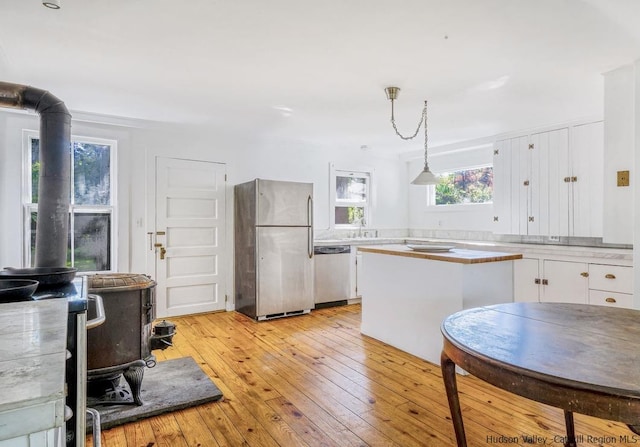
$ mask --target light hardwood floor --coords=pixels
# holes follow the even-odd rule
[[[104,447],[269,446],[401,446],[455,446],[455,439],[439,367],[360,334],[360,304],[313,311],[308,315],[257,323],[236,312],[202,314],[171,319],[178,329],[173,348],[155,352],[159,360],[191,355],[224,393],[224,400],[159,416],[103,431],[102,442]],[[506,393],[469,376],[458,379],[469,446],[531,446],[522,436],[535,436],[546,439],[546,445],[562,447],[561,438],[564,434],[562,411]],[[583,436],[582,446],[633,444],[633,434],[622,424],[576,415],[576,433]]]

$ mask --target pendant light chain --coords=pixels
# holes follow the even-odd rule
[[[402,135],[398,130],[395,122],[394,111],[394,101],[395,100],[391,99],[391,122],[394,130],[397,135],[404,140],[410,140],[416,137],[424,121],[425,124],[425,138],[426,136],[426,106],[427,102],[425,100],[425,107],[424,107],[421,119],[413,135],[407,137]]]
[[[424,165],[424,169],[428,171],[429,170],[427,153],[428,147],[427,125],[427,102],[425,99],[423,112],[423,116],[422,120],[424,121],[424,158],[425,156]]]

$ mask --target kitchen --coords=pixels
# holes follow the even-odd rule
[[[616,45],[610,59],[598,60],[597,69],[570,103],[549,99],[531,117],[519,112],[526,107],[516,106],[495,126],[477,123],[478,117],[500,107],[488,108],[491,92],[501,93],[500,87],[475,90],[471,103],[457,104],[458,97],[433,97],[436,86],[424,86],[423,80],[431,79],[433,61],[417,62],[419,53],[407,54],[411,69],[400,69],[393,63],[363,65],[341,70],[310,49],[337,43],[318,40],[316,35],[296,29],[307,37],[308,51],[316,60],[304,70],[294,54],[282,55],[283,71],[295,66],[297,85],[264,85],[255,80],[233,89],[220,89],[229,74],[222,72],[220,80],[210,79],[217,67],[209,67],[208,74],[197,79],[219,94],[209,101],[223,121],[198,124],[209,113],[198,95],[190,93],[197,106],[180,106],[179,95],[167,86],[179,81],[185,70],[171,71],[161,65],[128,71],[127,78],[134,82],[143,75],[148,83],[161,86],[168,96],[148,100],[151,112],[137,113],[139,92],[125,88],[95,89],[87,79],[70,82],[61,78],[54,84],[47,78],[56,74],[30,68],[36,59],[41,66],[60,66],[53,57],[58,49],[46,51],[37,47],[43,40],[22,38],[27,32],[17,26],[27,17],[55,27],[59,21],[88,18],[89,11],[80,10],[69,1],[58,11],[47,11],[39,4],[7,7],[7,23],[2,32],[0,66],[3,80],[17,82],[51,90],[68,104],[73,113],[72,135],[117,141],[117,212],[114,231],[118,242],[113,258],[117,270],[155,274],[156,253],[149,249],[149,232],[156,232],[155,159],[176,157],[222,164],[227,178],[224,206],[227,230],[220,234],[224,247],[220,267],[224,270],[217,306],[233,310],[233,185],[258,177],[314,183],[316,238],[330,238],[335,232],[331,220],[331,170],[371,171],[374,200],[369,228],[378,230],[380,236],[401,237],[413,235],[451,239],[492,239],[492,206],[434,212],[426,207],[426,189],[408,185],[421,167],[421,141],[405,144],[397,139],[388,123],[389,109],[383,90],[389,82],[397,82],[403,90],[397,104],[398,124],[404,129],[415,125],[423,99],[430,99],[430,150],[433,165],[453,163],[456,156],[476,166],[491,163],[490,136],[569,122],[587,115],[603,118],[601,73],[632,63],[636,59],[631,30],[602,17],[599,29],[610,30],[608,45]],[[1,150],[0,226],[5,230],[0,238],[0,260],[5,267],[23,264],[25,243],[17,235],[24,235],[24,202],[21,196],[24,129],[37,130],[37,118],[31,114],[1,110],[0,114]],[[333,98],[335,110],[348,109],[350,113],[318,121],[317,110],[307,109],[291,96],[293,91],[303,91],[324,109],[332,88],[318,81],[326,70],[338,73],[334,82],[362,95],[362,103],[352,105],[348,96]],[[462,64],[461,41],[468,46],[473,38],[452,24],[448,31],[433,24],[427,28],[437,35],[437,43],[455,54],[450,63]],[[248,61],[241,57],[248,48],[233,46],[217,58],[237,65],[245,78],[256,71],[253,65],[266,69],[269,64],[260,46]],[[123,51],[112,53],[107,49],[86,59],[81,66],[134,64],[141,55],[122,47],[121,41],[114,38],[113,47]],[[122,6],[126,12],[106,10],[104,5],[94,5],[105,20],[140,20],[149,5],[144,1]],[[469,27],[479,8],[461,2],[458,9],[445,9],[445,14],[462,16],[461,23]],[[387,28],[387,19],[372,11],[358,24],[374,33]],[[618,225],[633,224],[637,207],[628,207],[604,215]],[[487,71],[463,81],[455,87],[462,91],[505,74]],[[388,55],[412,41],[400,32],[383,47]],[[177,44],[154,28],[151,34],[175,56],[180,58]],[[198,46],[173,63],[187,66],[208,52]],[[554,83],[576,84],[580,69],[561,74],[554,72]],[[412,2],[391,21],[399,29],[416,4]],[[613,13],[634,18],[633,4],[621,2]],[[334,38],[369,46],[348,33],[348,25],[341,23],[344,34]],[[546,12],[559,18],[572,15],[570,6],[557,12],[549,4]],[[167,5],[158,22],[177,26],[171,19],[172,8]],[[241,101],[254,107],[239,113],[233,105],[237,95],[243,95]],[[182,114],[180,121],[190,123],[170,125],[158,122],[173,120],[171,109]],[[247,15],[241,6],[229,9],[227,17]],[[417,78],[397,74],[424,66]],[[636,169],[632,158],[613,171]],[[364,85],[358,81],[365,72],[378,73]],[[599,35],[583,43],[593,49],[603,36]],[[630,188],[613,190],[619,194],[630,194],[635,185],[632,176]],[[258,31],[267,34],[268,23],[257,21]],[[217,33],[230,32],[227,24],[218,23]],[[316,5],[325,21],[336,19]],[[488,42],[500,46],[496,36],[487,35]],[[445,132],[445,122],[460,123]],[[597,2],[587,2],[590,8],[607,6]],[[100,42],[97,35],[89,33],[91,43]],[[470,31],[482,34],[481,22]],[[519,91],[522,101],[533,92]],[[580,50],[574,58],[581,59],[588,50]],[[101,97],[89,103],[90,92]],[[288,3],[290,15],[299,11]],[[630,247],[634,239],[619,242]],[[449,69],[461,73],[458,64]],[[534,18],[543,13],[530,10]],[[438,63],[447,67],[446,57]],[[268,12],[274,21],[278,14]],[[573,60],[566,65],[580,65]]]

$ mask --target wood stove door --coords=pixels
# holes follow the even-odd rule
[[[225,231],[225,164],[161,157],[156,157],[156,224],[155,235],[149,248],[155,252],[157,317],[164,317],[220,310],[225,310],[225,270],[224,253]]]

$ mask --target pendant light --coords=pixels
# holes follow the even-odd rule
[[[410,140],[416,137],[424,122],[424,166],[423,170],[411,183],[415,185],[430,185],[439,183],[440,179],[430,171],[428,164],[428,147],[427,124],[427,102],[425,99],[421,119],[414,134],[408,137],[402,135],[398,130],[395,122],[394,111],[394,102],[397,98],[400,88],[396,87],[387,87],[385,90],[387,98],[391,101],[391,122],[394,130],[397,135],[404,140]]]

